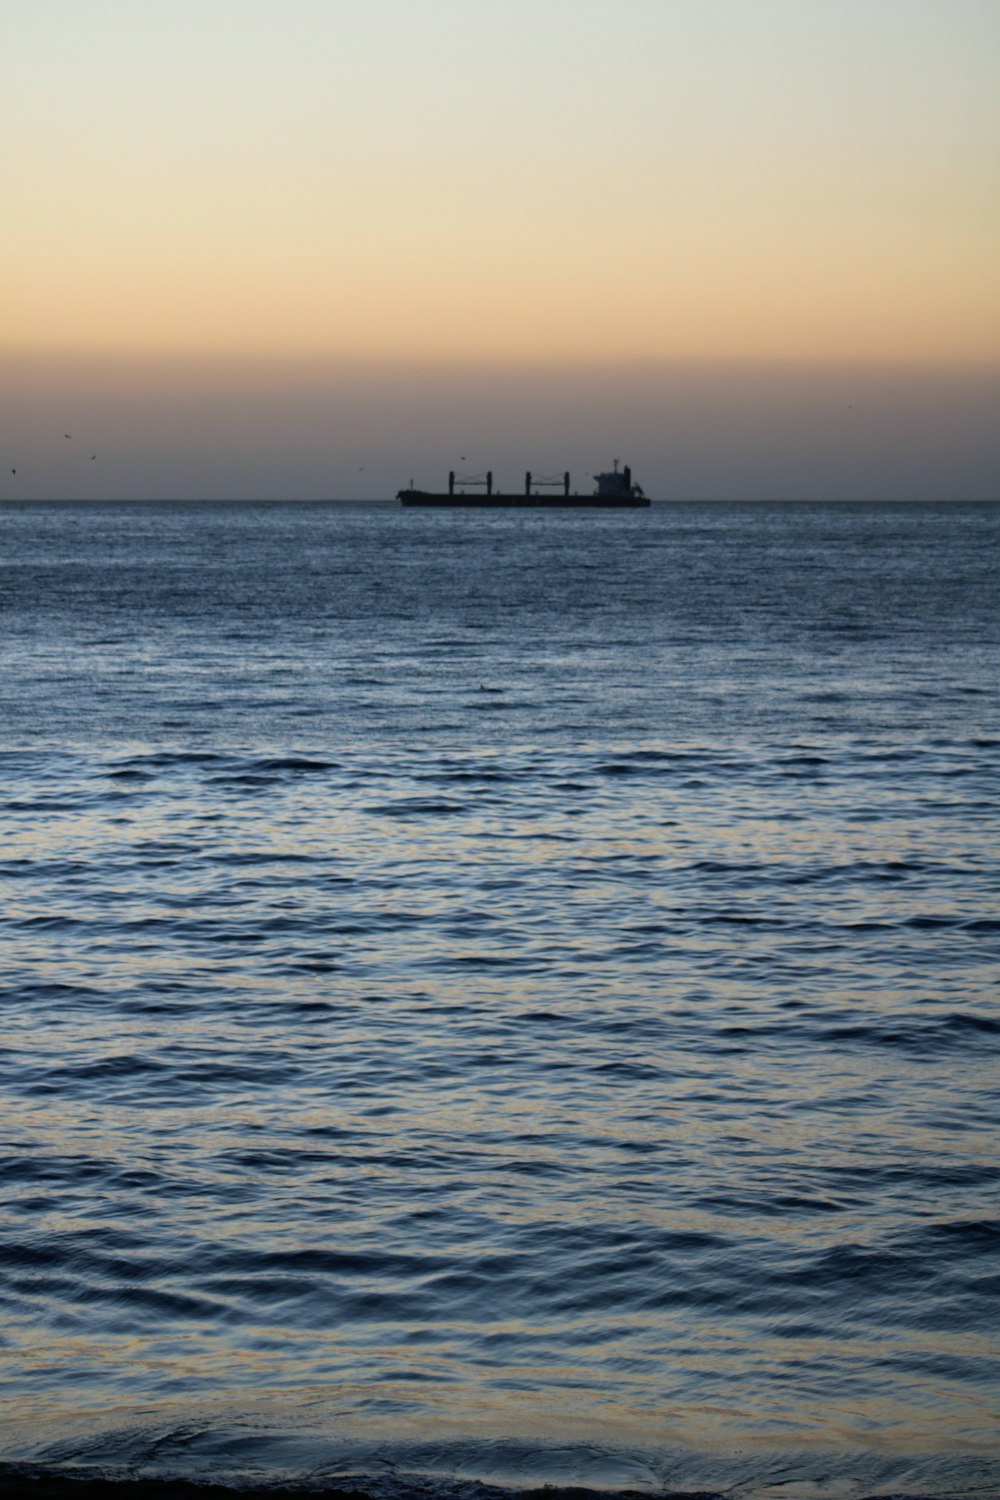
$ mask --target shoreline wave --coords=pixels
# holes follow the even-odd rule
[[[189,1410],[185,1420],[111,1427],[88,1436],[81,1431],[60,1441],[6,1443],[7,1455],[0,1459],[0,1494],[34,1496],[39,1500],[90,1500],[90,1496],[119,1495],[125,1500],[186,1500],[205,1495],[324,1495],[336,1500],[669,1500],[973,1500],[1000,1498],[1000,1448],[990,1452],[957,1441],[952,1452],[888,1445],[865,1448],[804,1437],[786,1444],[754,1436],[707,1451],[676,1443],[627,1446],[605,1441],[520,1439],[479,1435],[442,1439],[394,1439],[350,1438],[300,1423],[283,1428],[252,1417],[204,1420]]]

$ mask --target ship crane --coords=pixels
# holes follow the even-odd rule
[[[527,471],[525,477],[525,497],[531,497],[533,489],[546,488],[562,488],[565,497],[569,497],[570,489],[570,474],[568,470],[561,476],[546,476],[534,477],[531,471]]]
[[[456,483],[463,486],[485,487],[487,497],[491,496],[493,488],[493,475],[491,470],[484,475],[456,475],[455,471],[449,471],[449,485],[448,492],[449,496],[454,496]],[[465,493],[463,489],[460,493]]]

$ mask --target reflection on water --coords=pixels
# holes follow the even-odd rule
[[[927,1494],[998,1483],[991,1308],[997,1253],[996,774],[1000,753],[994,677],[977,666],[995,651],[996,623],[973,584],[987,563],[982,534],[953,541],[949,590],[926,599],[927,511],[854,508],[854,530],[821,508],[745,510],[739,547],[708,506],[648,519],[676,551],[669,588],[644,535],[505,518],[501,563],[466,524],[399,533],[395,512],[296,512],[153,509],[153,529],[118,547],[128,575],[102,569],[93,529],[129,526],[129,509],[110,507],[48,559],[64,587],[38,596],[38,536],[18,511],[3,653],[18,689],[0,793],[3,1181],[0,1257],[5,1455],[195,1475],[399,1472],[716,1490],[786,1483]],[[776,628],[765,603],[798,586],[784,550],[777,574],[747,579],[754,541],[783,527],[787,547],[830,559],[826,602]],[[365,577],[411,591],[412,619],[323,585],[316,559],[339,538]],[[495,614],[473,637],[456,633],[455,575],[440,560],[455,545]],[[581,597],[569,585],[582,549],[608,576]],[[856,623],[828,674],[837,597]],[[525,580],[540,545],[548,550],[548,607]],[[873,612],[873,548],[896,613]],[[288,729],[289,703],[316,708],[308,733]],[[176,543],[184,569],[150,554],[151,537]],[[920,659],[920,707],[906,698],[911,647]],[[847,695],[815,703],[827,679]],[[186,700],[184,732],[164,725]]]

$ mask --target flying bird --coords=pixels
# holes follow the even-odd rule
[[[64,438],[68,439],[72,439],[70,434],[64,434]]]

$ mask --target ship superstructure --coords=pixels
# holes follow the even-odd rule
[[[619,467],[620,460],[614,459],[612,471],[595,475],[597,486],[596,494],[607,499],[612,499],[618,496],[629,496],[632,503],[648,503],[640,486],[632,484],[630,467],[626,465],[620,472]]]

